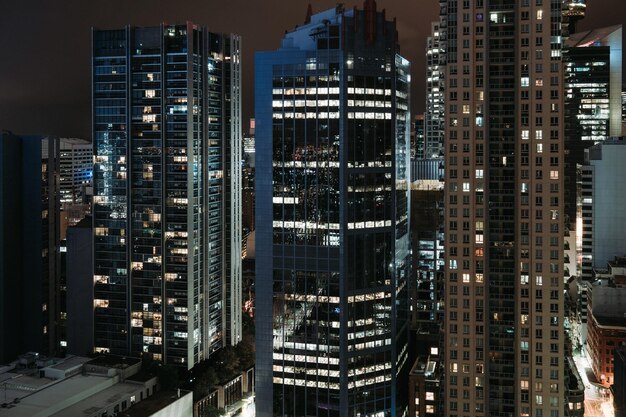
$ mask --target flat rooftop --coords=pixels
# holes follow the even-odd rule
[[[47,367],[48,368],[56,369],[61,370],[67,370],[83,364],[89,361],[89,358],[76,356],[73,356]]]
[[[13,385],[19,383],[21,387],[25,382],[31,383],[34,380],[40,380],[42,384],[37,391],[31,391],[24,389],[7,389],[7,401],[10,402],[15,398],[19,398],[19,403],[15,404],[6,415],[13,417],[29,417],[50,409],[61,401],[67,401],[73,397],[75,398],[89,388],[96,387],[101,384],[106,384],[111,378],[89,375],[83,375],[79,374],[72,377],[55,381],[45,378],[24,377],[11,381]],[[58,415],[72,415],[66,413]],[[2,416],[5,415],[3,410]]]
[[[108,367],[107,368],[123,369],[136,364],[140,362],[142,359],[135,358],[118,356],[110,355],[100,355],[88,361],[88,365]]]
[[[166,407],[179,399],[177,390],[162,390],[118,414],[122,417],[147,417]],[[180,398],[181,398],[187,395],[192,395],[191,391],[180,390]]]

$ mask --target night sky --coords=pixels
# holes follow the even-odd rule
[[[247,131],[247,119],[253,116],[254,51],[276,49],[285,30],[304,22],[308,0],[186,0],[176,1],[154,0],[63,0],[59,1],[3,0],[0,10],[0,128],[20,134],[50,134],[91,139],[90,126],[90,30],[92,26],[103,29],[120,28],[128,24],[139,26],[154,26],[161,22],[176,23],[189,21],[206,26],[212,31],[237,33],[243,36],[243,92],[244,132]],[[424,55],[426,38],[430,31],[430,22],[438,18],[438,0],[378,0],[378,9],[387,8],[387,18],[397,17],[401,53],[412,62],[412,106],[414,114],[424,111]],[[580,25],[581,30],[622,23],[626,25],[626,0],[588,0],[587,16]],[[311,0],[314,12],[334,7],[336,0]],[[345,8],[362,7],[362,1],[345,1]]]

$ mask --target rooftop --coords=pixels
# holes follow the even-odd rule
[[[120,356],[110,355],[99,355],[93,359],[88,362],[89,365],[96,366],[101,366],[109,368],[123,369],[136,364],[140,362],[141,360],[137,358],[133,358]]]
[[[586,31],[581,31],[570,35],[565,44],[566,48],[597,46],[608,46],[609,41],[608,37],[618,31],[622,31],[622,25],[615,25]],[[621,50],[621,44],[619,46]]]
[[[599,285],[600,286],[594,286],[592,296],[592,313],[598,324],[605,326],[626,327],[626,304],[623,303],[626,298],[626,288],[619,288]]]
[[[122,417],[147,417],[164,408],[185,396],[192,395],[192,391],[162,390],[127,409],[119,414]]]

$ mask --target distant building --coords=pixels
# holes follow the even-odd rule
[[[576,26],[578,22],[585,17],[586,5],[586,0],[562,0],[562,25],[563,37],[566,38],[576,32]]]
[[[412,185],[419,181],[419,188],[429,187],[435,189],[443,188],[444,170],[444,160],[441,158],[425,158],[421,159],[417,158],[412,158],[410,162],[410,176]]]
[[[442,30],[440,21],[431,23],[431,35],[427,38],[426,57],[426,101],[424,121],[424,148],[422,153],[415,155],[419,158],[439,158],[443,156],[444,149],[445,115],[445,96],[446,92],[445,83],[445,54],[447,42],[446,33],[445,29]]]
[[[76,225],[68,228],[67,234],[66,269],[66,278],[67,286],[66,301],[67,323],[66,328],[67,336],[65,349],[68,353],[76,355],[85,355],[93,351],[94,330],[93,317],[94,302],[93,291],[93,245],[92,222],[91,217],[86,217]]]
[[[565,169],[565,213],[568,217],[568,222],[572,224],[576,220],[577,196],[577,167],[584,163],[584,149],[608,138],[620,136],[622,128],[621,94],[622,84],[622,25],[617,25],[573,34],[565,42],[563,56],[565,100],[564,101],[566,150]]]
[[[425,144],[425,114],[419,115],[414,115],[413,125],[411,131],[411,158],[424,158]]]
[[[66,238],[67,227],[75,225],[91,211],[91,199],[93,191],[92,179],[93,175],[93,148],[91,142],[76,138],[60,138],[59,182],[60,202],[60,236],[62,240]]]
[[[412,273],[414,277],[414,281],[411,286],[412,314],[412,327],[417,330],[434,328],[438,329],[443,325],[444,287],[444,270],[445,262],[444,255],[443,212],[444,208],[443,193],[442,189],[427,190],[411,189],[411,218],[412,258]],[[420,344],[418,335],[417,344]]]
[[[33,351],[53,354],[59,351],[62,339],[61,296],[62,281],[60,219],[61,144],[64,140],[56,137],[19,136],[7,132],[0,134],[0,306],[0,359],[1,363],[17,356],[18,352]]]
[[[626,177],[626,141],[614,139],[594,146],[588,149],[585,164],[581,167],[582,183],[581,197],[582,203],[582,278],[588,280],[592,278],[594,268],[605,268],[608,262],[616,256],[626,254],[626,235],[621,225],[626,224],[626,211],[622,209],[626,204],[626,188],[620,178]]]
[[[60,199],[61,203],[87,203],[86,198],[88,194],[86,188],[92,187],[93,155],[93,148],[91,142],[83,139],[71,138],[61,138],[60,143]]]
[[[242,183],[242,226],[249,232],[255,230],[255,213],[254,209],[255,203],[255,184],[254,180],[255,172],[256,149],[255,138],[255,119],[251,119],[249,133],[243,138],[243,154],[244,158],[243,162]],[[248,238],[246,236],[244,240]]]

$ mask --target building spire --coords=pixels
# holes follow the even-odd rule
[[[370,45],[374,43],[376,36],[376,28],[377,24],[376,19],[376,0],[365,0],[364,3],[365,25],[365,38],[368,45]]]
[[[312,6],[310,1],[309,1],[307,9],[307,13],[305,18],[305,22],[303,23],[307,24],[311,22],[311,17],[313,13],[312,10]]]

